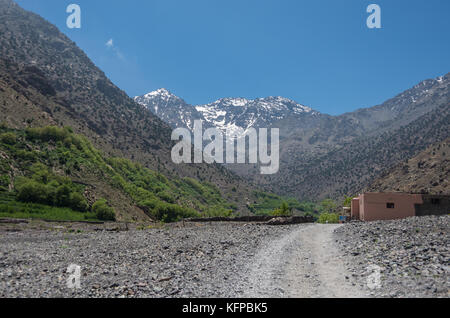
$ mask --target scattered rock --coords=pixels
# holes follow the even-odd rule
[[[351,277],[355,282],[367,288],[367,278],[370,273],[366,270],[371,264],[379,267],[381,271],[381,287],[370,291],[377,297],[449,297],[448,285],[450,254],[449,250],[450,244],[450,216],[431,216],[429,217],[416,217],[392,221],[362,222],[350,223],[336,230],[335,234],[341,247],[346,255],[352,255],[352,260],[348,264],[350,271],[365,274]]]

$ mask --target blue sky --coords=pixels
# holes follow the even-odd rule
[[[82,48],[115,84],[132,96],[139,95],[163,87],[193,104],[207,103],[223,97],[246,97],[285,96],[325,113],[338,114],[379,104],[425,79],[443,75],[450,71],[450,1],[446,0],[246,0],[144,0],[111,1],[101,0],[16,0],[21,6],[39,14],[58,27]],[[82,29],[68,29],[66,7],[72,3],[80,4],[82,11]],[[381,6],[382,29],[368,29],[366,8],[372,2]]]

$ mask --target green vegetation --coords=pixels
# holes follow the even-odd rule
[[[338,214],[334,213],[321,213],[319,217],[318,222],[323,224],[328,223],[339,223],[339,218]]]
[[[323,213],[331,213],[335,212],[337,208],[337,204],[331,199],[326,199],[321,202],[320,203],[320,212]]]
[[[29,217],[60,219],[54,215],[59,211],[64,211],[67,218],[67,213],[79,213],[78,217],[68,217],[72,220],[90,218],[109,220],[115,219],[115,206],[100,200],[90,207],[85,197],[85,186],[73,181],[87,178],[105,183],[117,191],[126,195],[135,205],[139,206],[153,219],[165,222],[177,221],[187,217],[233,216],[238,208],[223,198],[220,191],[215,185],[190,178],[169,178],[124,158],[109,158],[93,147],[85,137],[74,134],[70,128],[47,127],[22,130],[15,130],[2,126],[0,130],[0,191],[14,195],[14,200],[10,200],[1,207],[0,213],[6,211],[9,217],[26,217],[29,211]],[[14,188],[13,193],[8,193],[8,187],[13,180]],[[41,213],[32,212],[28,207],[45,211]],[[12,170],[16,172],[11,181],[10,174]]]
[[[272,215],[280,213],[280,206],[287,205],[287,209],[290,211],[288,214],[293,215],[295,210],[299,214],[309,214],[313,215],[317,214],[317,207],[315,203],[309,202],[300,202],[293,198],[286,198],[273,194],[262,192],[256,192],[255,194],[259,202],[254,202],[253,204],[249,205],[249,209],[256,215]],[[281,211],[281,213],[285,213],[286,211]]]
[[[10,179],[9,175],[0,175],[0,191],[7,191],[10,183]]]
[[[146,209],[152,218],[166,222],[178,221],[184,218],[192,217],[229,216],[234,213],[230,204],[222,198],[220,191],[213,185],[205,182],[203,183],[191,178],[176,179],[170,180],[163,175],[143,167],[126,159],[112,158],[106,161],[113,169],[109,171],[113,185],[121,189],[126,193],[140,206]]]
[[[74,184],[69,178],[56,175],[50,172],[47,167],[40,163],[36,163],[31,166],[30,170],[32,173],[31,178],[22,177],[18,177],[15,183],[15,185],[17,192],[17,200],[22,202],[31,203],[37,203],[61,207],[67,207],[80,212],[86,212],[88,208],[88,205],[82,194],[83,187]]]
[[[353,197],[349,196],[345,196],[343,201],[342,204],[343,207],[351,207],[351,204]]]
[[[63,208],[33,203],[25,203],[17,201],[14,193],[0,192],[0,217],[12,218],[35,219],[40,219],[56,221],[94,221],[98,220],[94,214],[89,212],[83,213],[77,212],[69,208]]]
[[[318,219],[319,224],[320,223],[339,223],[339,216],[336,212],[337,208],[337,204],[331,199],[326,199],[321,202],[320,201],[319,207],[320,215]]]
[[[273,215],[271,216],[281,217],[292,216],[293,212],[292,213],[292,208],[290,208],[287,202],[283,202],[280,208],[276,209],[271,213]]]
[[[126,195],[131,204],[139,207],[155,220],[166,222],[178,221],[188,217],[214,217],[219,216],[232,217],[238,213],[238,208],[233,202],[229,202],[223,197],[221,192],[215,185],[190,178],[169,177],[126,159],[107,157],[93,146],[85,137],[74,134],[71,128],[48,127],[19,130],[8,129],[4,124],[0,129],[0,193],[7,194],[10,199],[1,204],[0,216],[19,217],[78,220],[92,219],[103,220],[115,220],[118,212],[126,212],[113,200],[102,200],[88,202],[87,198],[105,198],[105,194],[98,189],[106,186],[117,194]],[[256,199],[247,207],[257,215],[267,215],[282,216],[298,214],[317,216],[319,212],[328,212],[336,207],[331,200],[326,200],[319,205],[309,202],[300,202],[292,198],[286,198],[263,192],[254,192]],[[88,188],[76,180],[86,181],[91,179],[97,186]],[[9,192],[10,184],[14,185],[13,191]]]
[[[92,211],[99,220],[110,221],[115,221],[115,212],[113,208],[109,207],[106,200],[102,199],[93,204],[92,209]]]
[[[17,138],[15,134],[10,132],[6,132],[8,133],[2,133],[0,136],[0,142],[6,144],[10,145],[14,145],[16,143],[17,139]]]

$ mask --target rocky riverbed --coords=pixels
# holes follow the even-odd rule
[[[380,297],[449,297],[449,216],[415,218],[405,220],[347,224],[342,226],[310,224],[272,226],[263,224],[218,222],[177,224],[168,226],[127,226],[115,224],[8,224],[0,226],[0,297]],[[70,276],[67,270],[72,263],[81,267],[80,289],[68,289],[67,282]],[[380,268],[379,282],[372,275]]]
[[[282,226],[278,227],[252,224],[215,223],[209,224],[194,224],[182,226],[114,232],[104,231],[69,233],[59,228],[57,230],[6,232],[0,233],[0,297],[201,297],[241,297],[246,291],[247,275],[252,267],[252,259],[258,251],[273,240],[292,231],[292,226]],[[81,266],[81,288],[77,290],[68,289],[66,283],[69,276],[66,272],[70,263]]]
[[[351,275],[350,279],[370,292],[371,295],[378,297],[449,297],[450,278],[449,274],[450,266],[450,216],[435,217],[417,217],[394,221],[362,222],[348,224],[335,230],[335,236],[347,260],[346,265]],[[375,274],[380,269],[380,285],[373,280],[367,280],[370,275]]]

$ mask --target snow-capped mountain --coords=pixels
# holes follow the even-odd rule
[[[136,102],[144,106],[153,113],[169,124],[173,127],[186,127],[190,129],[193,129],[194,120],[203,119],[202,114],[197,111],[194,107],[188,104],[182,99],[173,94],[166,89],[162,88],[144,95],[133,98]]]
[[[194,119],[203,119],[208,125],[231,130],[240,128],[244,131],[250,127],[261,128],[280,128],[280,169],[278,174],[267,177],[259,175],[259,170],[247,165],[232,165],[226,166],[245,178],[274,192],[291,195],[303,199],[332,197],[336,198],[360,191],[384,170],[389,167],[410,158],[430,145],[449,138],[449,130],[450,73],[435,79],[425,80],[379,105],[336,116],[322,114],[286,98],[278,97],[270,97],[251,100],[243,98],[224,98],[209,104],[192,106],[163,89],[135,99],[174,127],[191,127]]]
[[[195,106],[196,110],[202,114],[207,123],[224,131],[235,131],[239,129],[246,130],[250,128],[266,128],[271,127],[276,121],[291,117],[319,114],[310,108],[286,98],[280,97],[269,97],[250,100],[242,98],[227,98],[221,99],[209,104]]]
[[[147,108],[162,119],[170,124],[174,127],[186,127],[192,129],[194,120],[203,120],[204,127],[216,127],[222,130],[230,132],[245,131],[251,127],[258,128],[260,127],[267,128],[272,126],[274,122],[290,117],[318,115],[319,113],[308,107],[286,98],[280,97],[271,97],[254,99],[254,100],[242,98],[223,98],[209,104],[193,106],[188,104],[182,99],[176,96],[165,89],[160,89],[138,97],[134,100]]]

